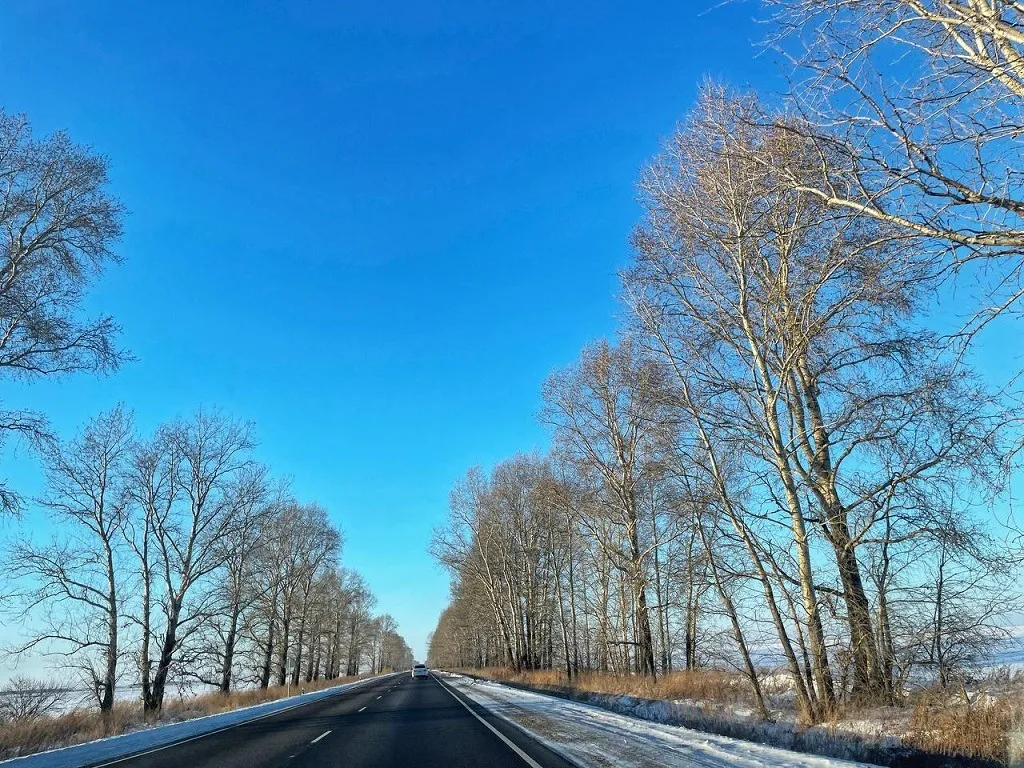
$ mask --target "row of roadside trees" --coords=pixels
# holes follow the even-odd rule
[[[0,504],[5,515],[19,517],[31,503],[50,517],[45,534],[17,536],[5,555],[4,609],[20,628],[20,640],[6,650],[15,661],[27,653],[59,656],[65,671],[74,670],[91,691],[103,713],[112,710],[119,685],[138,685],[147,714],[161,709],[170,686],[208,685],[225,692],[241,686],[266,687],[412,665],[411,652],[390,616],[374,615],[375,599],[360,575],[339,565],[343,535],[320,506],[299,501],[254,458],[253,425],[209,409],[140,434],[129,411],[121,406],[95,417],[73,439],[63,440],[51,432],[44,415],[4,404],[0,411],[0,437],[18,438],[33,446],[42,458],[47,482],[39,498],[28,501],[10,484],[0,485]],[[27,381],[79,372],[110,373],[127,359],[117,343],[118,327],[110,317],[86,318],[81,306],[91,284],[117,256],[114,247],[122,231],[123,207],[108,191],[107,160],[61,134],[37,139],[24,117],[0,114],[0,375],[9,381]]]
[[[191,418],[161,426],[150,436],[138,436],[128,411],[117,408],[92,419],[72,441],[48,441],[42,446],[48,486],[38,501],[50,513],[51,540],[21,539],[10,552],[11,573],[22,586],[20,611],[30,636],[15,652],[35,650],[68,656],[96,693],[101,712],[111,710],[119,678],[138,679],[145,711],[160,710],[169,682],[206,684],[226,693],[236,686],[284,685],[411,665],[411,654],[390,616],[374,616],[375,599],[359,575],[339,565],[342,535],[320,505],[299,502],[254,459],[251,426],[216,412],[199,412]]]
[[[544,387],[541,420],[553,430],[550,454],[513,457],[490,470],[472,469],[452,493],[450,522],[435,534],[434,553],[453,576],[452,602],[431,639],[431,663],[447,666],[560,667],[569,675],[596,670],[649,675],[716,662],[730,664],[747,676],[756,706],[767,715],[761,669],[785,667],[805,720],[820,722],[842,701],[899,702],[907,689],[928,680],[948,687],[1005,636],[1000,627],[1019,605],[1018,555],[989,513],[1005,500],[1019,441],[1016,401],[1006,389],[994,390],[968,366],[978,330],[994,318],[1013,324],[1021,265],[1020,121],[1023,117],[1021,10],[1008,2],[867,0],[820,3],[773,2],[781,47],[792,55],[795,89],[785,110],[769,110],[756,96],[711,84],[638,182],[644,217],[633,234],[633,261],[623,274],[623,298],[630,312],[619,340],[588,345],[576,363],[552,375]],[[984,288],[963,326],[937,314],[935,298],[968,286]],[[899,73],[889,68],[895,50],[902,57]]]

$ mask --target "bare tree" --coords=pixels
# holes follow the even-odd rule
[[[209,624],[212,635],[208,652],[217,672],[216,678],[203,677],[204,682],[217,686],[222,693],[230,692],[232,686],[236,652],[243,615],[261,596],[255,571],[272,519],[277,512],[280,494],[275,498],[271,497],[267,485],[267,471],[263,466],[255,465],[233,478],[229,492],[238,520],[232,535],[224,537],[218,546],[223,549],[224,565],[224,579],[215,586],[217,609]]]
[[[103,713],[112,709],[125,647],[137,643],[137,667],[145,713],[152,714],[161,708],[169,685],[202,681],[227,692],[241,682],[269,686],[273,659],[277,658],[280,683],[337,676],[406,663],[409,651],[392,618],[374,620],[375,598],[359,575],[337,564],[343,537],[322,506],[295,502],[284,483],[271,490],[266,469],[252,460],[251,425],[208,410],[161,427],[148,439],[136,439],[129,413],[120,407],[92,420],[74,441],[46,443],[44,455],[48,484],[40,503],[54,520],[54,537],[47,545],[25,540],[10,551],[11,572],[25,583],[17,614],[26,620],[26,640],[12,651],[17,654],[37,649],[71,658],[85,673]]]
[[[101,712],[111,711],[118,674],[120,611],[125,598],[123,590],[124,574],[119,552],[126,505],[126,464],[133,437],[132,416],[120,406],[88,422],[78,438],[66,444],[51,442],[45,446],[44,459],[47,475],[47,490],[40,502],[49,512],[58,534],[49,544],[41,545],[26,541],[16,546],[11,559],[14,574],[30,581],[31,589],[22,615],[29,619],[37,607],[46,610],[43,628],[16,650],[17,654],[42,645],[50,652],[69,655],[81,663],[91,689],[95,691]]]
[[[348,575],[346,590],[348,594],[342,623],[345,639],[346,675],[351,676],[359,673],[369,638],[370,625],[373,617],[372,612],[376,599],[365,583],[364,579],[357,573],[353,572]]]
[[[211,598],[209,592],[197,595],[197,586],[224,564],[231,551],[227,544],[246,523],[245,503],[231,492],[237,479],[252,468],[251,450],[253,446],[250,424],[233,420],[221,414],[200,411],[190,420],[175,423],[163,430],[161,443],[166,456],[171,487],[165,491],[166,504],[158,508],[150,524],[153,545],[158,553],[158,568],[162,591],[160,604],[163,626],[157,644],[157,654],[150,694],[143,703],[147,712],[160,710],[168,677],[184,643],[208,618]]]
[[[27,119],[0,111],[0,375],[17,378],[34,378],[83,371],[107,372],[116,368],[123,356],[114,343],[118,328],[110,317],[81,318],[81,303],[91,282],[107,263],[117,259],[112,247],[121,234],[122,207],[107,191],[107,159],[73,143],[63,132],[43,139],[34,138]],[[22,409],[0,408],[0,439],[18,434],[35,440],[46,435],[45,421],[39,414]],[[0,485],[0,511],[9,513],[20,508],[20,496],[6,485]]]
[[[0,690],[0,722],[22,722],[57,713],[68,701],[70,692],[67,687],[50,680],[34,679],[22,676],[11,678]]]
[[[158,596],[159,548],[157,544],[157,520],[169,517],[178,497],[177,464],[167,445],[166,434],[160,432],[151,439],[138,441],[133,447],[129,463],[127,489],[132,511],[124,517],[122,535],[135,558],[139,585],[138,599],[128,617],[138,628],[138,670],[143,702],[152,701],[153,663],[153,646],[156,636],[154,613]]]
[[[798,66],[792,96],[802,120],[786,123],[789,129],[814,140],[825,172],[815,182],[793,176],[793,184],[831,206],[874,218],[917,238],[917,245],[951,257],[947,263],[957,268],[980,257],[995,267],[994,295],[976,318],[976,328],[1021,298],[1021,250],[1024,245],[1024,176],[1022,127],[1024,117],[1024,7],[1009,0],[768,0],[778,25],[774,42],[791,54]]]
[[[300,680],[303,651],[303,640],[308,630],[307,626],[316,602],[315,589],[325,573],[335,565],[342,546],[342,535],[328,520],[326,510],[314,503],[303,508],[302,529],[298,530],[295,550],[298,556],[298,567],[295,572],[296,591],[292,593],[298,599],[298,628],[292,672],[292,684],[297,685]],[[287,633],[282,637],[287,638]]]
[[[261,579],[265,580],[263,605],[268,627],[265,650],[265,670],[262,676],[269,683],[272,660],[275,648],[277,653],[276,670],[277,685],[283,685],[290,677],[294,685],[298,683],[307,620],[315,582],[336,560],[342,541],[341,534],[329,521],[326,510],[315,504],[303,505],[291,500],[281,508],[268,527],[267,540],[259,570]],[[292,633],[297,621],[299,625],[297,639]]]
[[[845,608],[853,662],[852,695],[858,698],[891,697],[891,681],[885,676],[858,550],[878,526],[885,501],[953,466],[988,476],[998,457],[999,418],[991,398],[942,357],[943,343],[910,318],[932,276],[927,258],[905,247],[901,234],[869,217],[836,212],[813,194],[791,184],[792,177],[821,179],[822,167],[815,143],[762,118],[755,102],[709,86],[694,113],[641,182],[649,217],[637,233],[638,265],[627,278],[642,324],[683,388],[695,386],[710,395],[701,399],[701,410],[713,415],[713,427],[766,465],[772,479],[764,491],[786,512],[793,539],[820,695],[828,703],[832,696],[811,553],[811,524],[831,550]]]
[[[435,531],[431,543],[431,554],[462,584],[468,584],[485,593],[493,622],[501,638],[499,647],[503,649],[506,663],[515,669],[521,661],[515,646],[515,631],[508,613],[501,582],[502,543],[500,526],[492,523],[488,498],[490,493],[489,480],[478,468],[472,468],[456,485],[450,495],[449,507],[450,515],[446,526]]]
[[[660,426],[657,409],[662,405],[660,368],[650,360],[645,360],[634,342],[626,336],[616,348],[602,342],[585,350],[577,366],[552,376],[544,386],[544,420],[555,427],[556,440],[569,452],[598,471],[613,501],[609,519],[622,533],[625,546],[621,548],[609,541],[602,542],[618,568],[627,574],[634,602],[638,672],[648,676],[655,676],[654,646],[647,600],[648,578],[647,561],[654,549],[641,544],[641,502],[639,490],[659,442],[656,433]]]

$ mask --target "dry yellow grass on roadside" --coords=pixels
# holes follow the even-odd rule
[[[497,680],[524,684],[540,688],[569,688],[581,692],[631,696],[650,699],[711,701],[719,703],[736,703],[747,702],[750,698],[746,683],[740,676],[723,670],[705,669],[672,672],[658,677],[655,681],[639,676],[630,676],[593,672],[581,673],[570,681],[563,670],[532,670],[515,673],[503,668],[488,668],[481,670],[466,670],[471,673]]]
[[[1024,693],[1010,693],[969,703],[962,697],[934,691],[929,691],[916,696],[910,720],[910,733],[903,741],[920,749],[965,757],[991,758],[1005,763],[1007,759],[1007,734],[1024,722]]]

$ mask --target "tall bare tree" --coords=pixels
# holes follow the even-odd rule
[[[164,429],[161,442],[170,470],[167,503],[156,510],[151,525],[153,547],[158,551],[158,569],[162,590],[160,602],[162,630],[156,638],[157,652],[150,693],[144,703],[147,713],[162,708],[168,678],[187,638],[197,631],[209,614],[211,596],[208,591],[198,592],[205,578],[223,566],[231,551],[227,544],[247,522],[244,515],[246,504],[231,492],[237,479],[252,468],[251,451],[254,445],[249,424],[236,421],[219,413],[201,411],[189,420],[175,423]]]
[[[637,233],[638,264],[628,277],[638,314],[683,387],[694,386],[713,394],[700,407],[722,409],[713,424],[769,467],[773,475],[771,495],[788,514],[821,698],[831,700],[830,676],[818,608],[810,536],[812,523],[832,552],[845,608],[853,661],[853,696],[871,698],[891,696],[891,682],[884,674],[858,549],[878,525],[884,501],[954,465],[986,473],[997,453],[998,422],[988,397],[942,358],[942,343],[911,318],[933,276],[927,257],[905,247],[901,233],[869,217],[838,213],[814,194],[792,186],[793,175],[820,181],[823,172],[816,144],[764,118],[754,100],[708,86],[696,110],[641,182],[649,218]]]
[[[216,614],[209,623],[212,634],[209,653],[218,673],[216,679],[204,678],[204,682],[216,685],[224,694],[232,689],[236,651],[244,614],[261,596],[255,572],[260,552],[266,544],[266,536],[272,520],[277,510],[277,499],[269,492],[266,467],[255,465],[233,479],[229,493],[238,518],[233,534],[224,538],[218,546],[224,550],[224,577],[215,588],[217,607]]]
[[[27,119],[0,111],[0,376],[29,379],[82,371],[105,372],[115,369],[124,356],[114,344],[118,329],[111,317],[83,318],[81,304],[92,281],[109,262],[118,260],[112,247],[121,234],[122,206],[108,191],[107,160],[90,149],[74,144],[66,134],[58,133],[42,139],[34,137]],[[4,406],[0,407],[0,439],[18,434],[35,440],[47,434],[44,419],[36,412]],[[0,487],[0,513],[20,510],[20,496],[4,483]]]
[[[616,348],[604,342],[587,348],[576,365],[549,378],[543,389],[545,404],[542,418],[555,428],[556,440],[570,453],[599,473],[611,499],[608,520],[622,532],[623,547],[607,539],[601,542],[618,568],[628,575],[635,614],[633,618],[636,632],[636,663],[640,674],[655,676],[654,647],[647,597],[649,582],[647,561],[654,549],[641,540],[642,532],[640,489],[661,442],[657,433],[664,423],[657,415],[664,402],[661,391],[661,368],[651,360],[646,360],[632,340],[626,336]]]
[[[994,269],[993,292],[977,317],[975,327],[1015,304],[1024,293],[1021,252],[1024,245],[1024,140],[1020,129],[1024,115],[1024,7],[1011,0],[767,0],[778,24],[775,40],[798,64],[792,96],[802,121],[786,123],[789,129],[814,140],[825,172],[814,181],[794,176],[791,183],[833,207],[873,218],[917,238],[916,246],[950,258],[946,263],[958,269],[972,260],[983,259]]]
[[[108,713],[113,707],[120,651],[119,634],[124,593],[125,571],[121,555],[121,530],[127,506],[126,483],[128,455],[134,438],[131,414],[120,406],[91,420],[76,438],[66,443],[48,442],[43,451],[48,486],[40,502],[49,513],[55,531],[53,541],[40,545],[26,540],[16,546],[9,560],[14,575],[29,580],[30,590],[23,614],[32,626],[40,626],[31,620],[36,609],[45,610],[41,629],[33,630],[33,637],[16,650],[20,653],[36,648],[72,657],[85,673],[86,682],[95,693],[101,712]]]

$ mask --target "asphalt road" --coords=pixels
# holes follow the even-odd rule
[[[116,766],[120,768],[253,768],[289,767],[402,768],[406,766],[428,768],[571,768],[571,764],[442,684],[435,677],[412,679],[408,672],[383,678],[350,691],[251,722],[152,751],[95,766]]]

